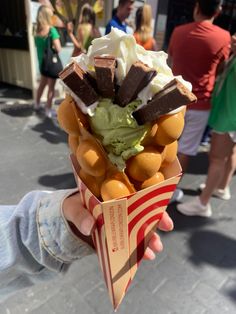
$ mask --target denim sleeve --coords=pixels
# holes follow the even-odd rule
[[[0,301],[16,291],[23,288],[28,287],[40,281],[44,281],[56,277],[58,273],[65,273],[71,263],[75,260],[83,257],[93,252],[90,247],[74,235],[63,215],[61,205],[64,199],[75,192],[77,190],[63,190],[51,193],[37,191],[33,191],[24,196],[17,206],[0,206]]]

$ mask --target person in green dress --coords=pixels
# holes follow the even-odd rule
[[[36,31],[35,38],[35,42],[37,50],[38,60],[40,72],[42,64],[44,52],[47,44],[47,40],[48,36],[51,36],[53,47],[59,53],[61,49],[60,36],[56,28],[52,26],[51,19],[52,21],[53,12],[51,8],[43,5],[38,9]],[[51,118],[53,114],[52,107],[52,103],[54,95],[56,79],[51,78],[45,76],[41,74],[41,75],[36,97],[35,109],[36,111],[40,109],[40,101],[44,90],[46,86],[48,86],[47,99],[45,110],[45,115],[50,118]]]

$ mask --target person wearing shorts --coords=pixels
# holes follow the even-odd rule
[[[219,65],[223,63],[229,56],[230,38],[229,32],[213,24],[214,19],[218,16],[221,10],[221,0],[197,0],[193,11],[194,22],[179,26],[175,28],[171,37],[168,50],[169,58],[169,63],[172,68],[174,75],[182,75],[185,80],[191,82],[193,92],[197,97],[197,102],[187,106],[187,110],[185,118],[185,127],[179,142],[178,157],[184,173],[186,172],[189,161],[189,157],[197,155],[198,148],[207,123],[211,105],[210,101]]]
[[[235,106],[236,96],[235,88],[236,74],[236,37],[232,36],[232,55],[226,64],[224,72],[220,75],[214,90],[212,100],[212,109],[209,118],[209,125],[212,129],[211,143],[209,157],[209,165],[207,177],[205,183],[200,185],[202,191],[200,195],[187,202],[177,205],[177,210],[183,214],[191,216],[198,216],[209,217],[212,215],[212,211],[210,201],[211,196],[216,196],[224,200],[229,200],[231,197],[229,185],[236,168],[236,110]]]

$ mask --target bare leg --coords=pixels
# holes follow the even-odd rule
[[[231,180],[236,168],[236,146],[234,143],[234,145],[231,156],[228,159],[225,167],[224,174],[218,186],[218,188],[224,190],[230,184]]]
[[[211,196],[214,190],[218,187],[227,161],[232,152],[232,149],[234,144],[228,134],[218,134],[214,132],[212,134],[210,153],[209,156],[209,165],[205,189],[202,192],[200,196],[200,200],[204,206],[209,202]]]
[[[189,164],[189,160],[190,156],[180,153],[178,153],[178,158],[184,174],[187,170],[188,164]]]
[[[48,78],[47,79],[48,89],[47,100],[46,109],[51,109],[52,105],[53,97],[54,97],[55,87],[56,79]]]
[[[45,88],[47,84],[47,78],[45,76],[41,75],[40,82],[37,90],[36,99],[36,106],[39,106],[41,97]]]

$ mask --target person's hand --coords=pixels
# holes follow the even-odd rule
[[[68,22],[66,26],[67,30],[69,34],[73,33],[74,27],[72,22]]]
[[[152,236],[149,242],[149,244],[145,252],[144,258],[148,260],[152,260],[155,259],[155,253],[160,253],[163,249],[163,245],[161,241],[160,237],[155,231]],[[170,217],[167,212],[164,212],[162,217],[158,224],[158,229],[164,231],[169,231],[173,230],[173,226],[174,227],[172,219]]]
[[[236,54],[236,34],[234,34],[231,38],[231,47],[232,51],[234,54],[235,56]]]
[[[74,225],[81,234],[88,237],[91,235],[95,227],[95,220],[91,213],[83,207],[79,193],[75,193],[69,197],[64,200],[63,205],[63,210],[65,218]],[[155,259],[155,253],[159,253],[163,250],[163,246],[160,238],[158,234],[154,232],[150,240],[144,256],[145,259],[151,260]],[[171,231],[173,228],[173,222],[169,216],[167,212],[164,212],[162,217],[158,224],[158,229],[164,231]],[[85,241],[91,244],[91,239],[89,241]],[[84,236],[82,240],[86,240]],[[76,233],[76,235],[81,236]]]
[[[88,210],[84,208],[82,203],[81,200],[80,193],[75,193],[64,200],[62,207],[66,220],[74,224],[77,229],[84,235],[89,237],[92,233],[95,227],[95,220],[92,215]]]

